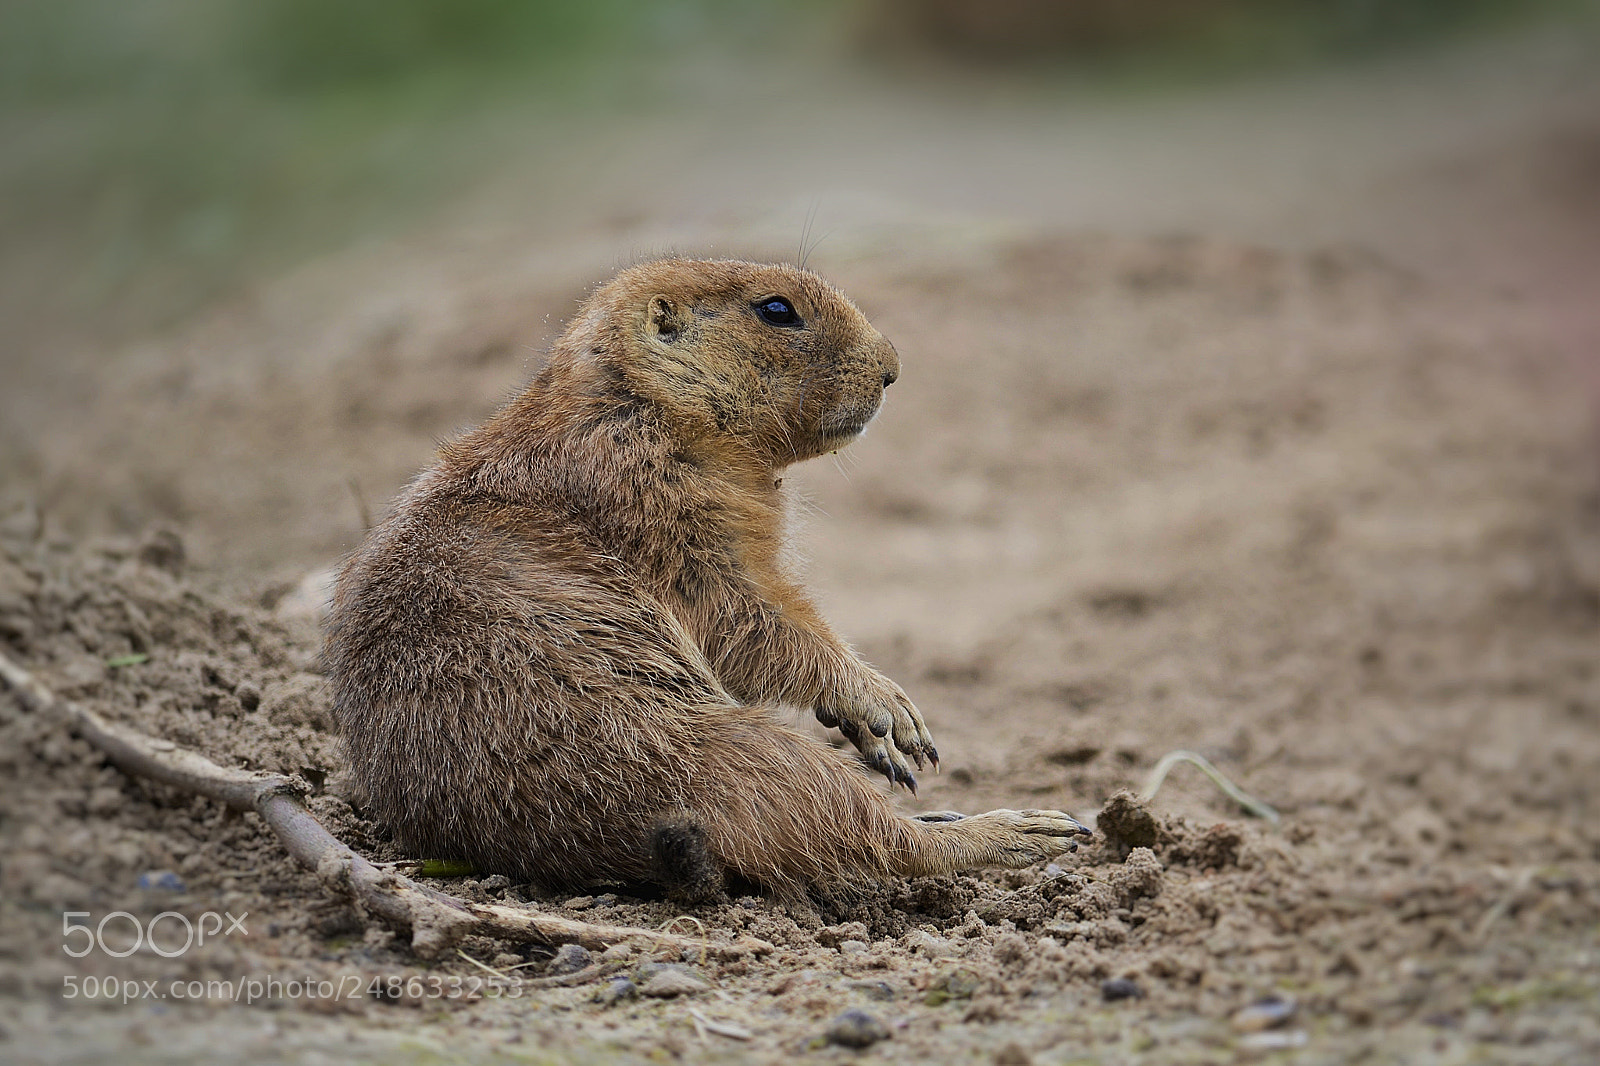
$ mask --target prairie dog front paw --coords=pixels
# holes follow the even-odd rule
[[[907,762],[907,755],[921,769],[930,763],[937,769],[939,758],[931,734],[916,707],[898,684],[869,667],[863,666],[863,675],[843,692],[826,692],[816,705],[815,716],[824,725],[837,727],[843,735],[855,745],[869,765],[885,775],[891,783],[900,783],[915,794],[917,783]]]

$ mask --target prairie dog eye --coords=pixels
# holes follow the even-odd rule
[[[789,301],[780,297],[773,297],[759,301],[753,305],[759,316],[768,324],[779,327],[797,327],[803,324]]]

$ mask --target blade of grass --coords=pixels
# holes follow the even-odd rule
[[[1176,750],[1169,753],[1161,758],[1151,772],[1140,794],[1140,798],[1147,803],[1153,799],[1173,767],[1185,762],[1195,766],[1213,782],[1216,786],[1248,812],[1277,826],[1282,818],[1277,810],[1263,801],[1247,793],[1232,782],[1206,758],[1192,751]]]

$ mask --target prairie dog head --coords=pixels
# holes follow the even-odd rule
[[[618,361],[615,367],[632,389],[701,433],[738,437],[754,445],[780,466],[840,448],[857,438],[881,408],[884,391],[900,374],[896,350],[841,293],[810,272],[787,266],[740,262],[665,259],[626,269],[594,294],[576,324],[614,333],[593,346]]]

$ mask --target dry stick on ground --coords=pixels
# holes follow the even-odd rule
[[[767,950],[771,946],[747,937],[732,945],[708,945],[703,941],[651,930],[591,924],[515,907],[468,902],[417,883],[397,872],[381,870],[329,834],[301,801],[308,787],[300,779],[223,767],[194,752],[109,721],[89,710],[56,696],[33,675],[0,652],[0,675],[32,712],[56,720],[103,753],[125,774],[147,778],[219,801],[236,810],[258,813],[297,862],[314,871],[324,887],[347,897],[363,912],[410,931],[413,950],[420,956],[436,959],[467,935],[477,935],[520,942],[575,943],[596,949],[624,941],[644,941],[655,947],[740,955]]]

